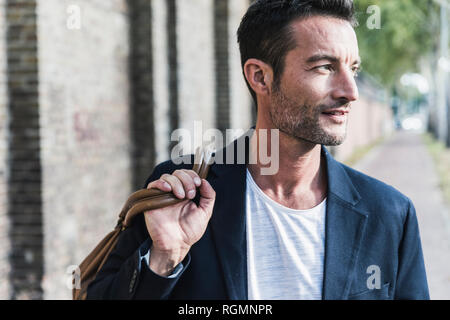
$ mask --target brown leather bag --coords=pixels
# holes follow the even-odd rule
[[[106,261],[109,255],[116,245],[119,236],[121,232],[130,226],[133,219],[136,215],[146,211],[166,207],[184,201],[184,199],[179,199],[174,196],[172,192],[164,192],[157,189],[142,189],[131,194],[120,212],[118,221],[115,229],[108,234],[83,261],[79,267],[79,275],[74,271],[73,278],[73,300],[85,300],[87,295],[87,290],[88,286],[95,278],[97,274]],[[206,179],[211,162],[211,156],[210,152],[198,148],[196,152],[193,169],[202,179]]]

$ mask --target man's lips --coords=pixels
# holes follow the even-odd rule
[[[339,108],[334,108],[328,109],[322,112],[323,115],[328,119],[337,124],[343,124],[346,122],[347,118],[347,114],[349,113],[350,109],[349,107],[343,107]]]
[[[349,109],[347,108],[339,108],[337,109],[329,109],[322,112],[323,114],[332,115],[341,115],[341,116],[345,115],[349,113]]]

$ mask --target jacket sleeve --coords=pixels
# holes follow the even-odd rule
[[[138,215],[133,222],[132,226],[121,233],[116,246],[113,250],[102,268],[97,275],[94,281],[88,286],[87,295],[87,299],[119,299],[123,300],[134,299],[168,299],[173,289],[190,262],[190,254],[182,261],[183,269],[175,278],[162,277],[152,272],[148,267],[141,257],[148,251],[151,246],[151,240],[146,229],[144,215]],[[148,183],[157,179],[165,172],[160,166],[156,167],[152,174],[147,180],[144,187],[146,187]]]
[[[418,223],[414,206],[409,199],[409,205],[405,220],[403,227],[403,236],[399,248],[399,259],[396,286],[394,295],[394,299],[406,300],[409,299],[426,300],[430,299],[424,262],[419,231]]]

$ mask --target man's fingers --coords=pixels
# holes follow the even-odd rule
[[[182,183],[176,176],[167,174],[163,174],[160,179],[168,183],[171,187],[173,192],[177,198],[184,199],[185,197],[185,193],[184,188]]]
[[[162,191],[168,192],[172,191],[172,186],[163,180],[158,179],[158,180],[153,181],[148,184],[147,189],[158,189]]]
[[[194,182],[197,188],[198,187],[201,185],[201,180],[199,176],[195,171],[191,170],[182,169],[182,171],[190,175]]]
[[[163,180],[159,179],[151,182],[147,185],[147,189],[158,189],[162,191],[168,192],[172,191],[172,187],[166,182]],[[152,211],[145,211],[147,212],[143,212],[146,214]]]
[[[157,180],[153,181],[148,184],[147,189],[154,188],[158,189],[162,191],[168,192],[172,191],[176,197],[182,199],[186,198],[191,199],[195,198],[196,192],[196,187],[200,186],[202,183],[197,173],[191,170],[181,169],[183,170],[176,170],[172,175],[168,174],[164,174]]]
[[[175,176],[181,181],[184,189],[185,195],[186,195],[188,199],[192,199],[195,197],[196,191],[196,185],[195,185],[193,177],[185,171],[183,170],[177,170],[172,174]]]

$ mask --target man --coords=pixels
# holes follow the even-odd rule
[[[340,145],[345,139],[348,114],[358,95],[355,79],[360,63],[357,41],[354,30],[353,3],[349,0],[331,1],[259,0],[252,4],[242,21],[238,34],[244,75],[252,95],[257,104],[257,121],[254,134],[246,141],[245,135],[216,154],[216,158],[226,158],[232,148],[245,141],[245,164],[213,163],[207,180],[200,180],[189,165],[176,165],[170,161],[158,165],[146,183],[147,187],[171,192],[184,201],[179,204],[145,213],[134,222],[133,227],[123,233],[116,248],[88,290],[88,298],[101,299],[428,299],[429,295],[416,216],[411,201],[395,189],[335,161],[322,145]],[[254,164],[249,161],[249,153],[262,147],[257,132],[269,129],[279,129],[279,170],[271,175],[260,174],[265,165],[258,158]]]

